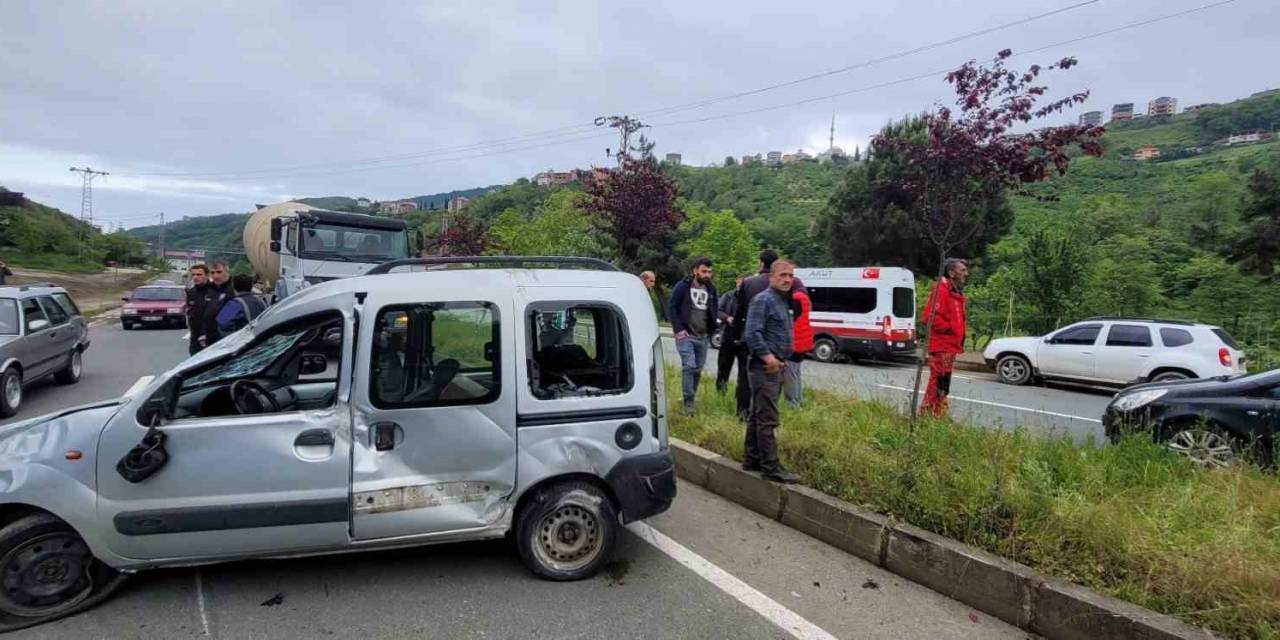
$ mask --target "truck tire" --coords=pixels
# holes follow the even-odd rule
[[[16,520],[0,530],[0,569],[4,588],[0,590],[0,632],[6,632],[58,619],[93,606],[113,593],[125,581],[125,575],[114,570],[95,558],[79,534],[65,522],[48,513],[34,513]]]
[[[588,578],[596,574],[610,558],[617,537],[618,515],[612,501],[596,486],[587,482],[569,481],[542,488],[517,514],[516,543],[520,557],[530,571],[541,578],[553,581],[570,581]]]

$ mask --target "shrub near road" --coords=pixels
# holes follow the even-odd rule
[[[806,407],[784,411],[779,437],[783,465],[801,474],[804,485],[1032,566],[1045,572],[1236,638],[1280,638],[1280,479],[1244,465],[1222,471],[1205,471],[1140,437],[1098,449],[1066,440],[1037,438],[1023,431],[993,431],[942,421],[920,421],[913,431],[896,408],[829,393],[806,391]],[[704,397],[696,414],[685,418],[670,396],[673,435],[740,461],[744,431],[735,418],[731,394]],[[668,388],[676,388],[679,373],[668,370]]]

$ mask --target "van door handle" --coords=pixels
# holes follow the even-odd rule
[[[399,428],[399,425],[393,422],[381,422],[371,425],[375,451],[385,451],[392,450],[395,445],[396,432]]]
[[[296,446],[333,446],[335,442],[334,436],[332,431],[325,429],[310,429],[303,432],[296,437],[294,444]]]

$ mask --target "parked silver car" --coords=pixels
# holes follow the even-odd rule
[[[317,284],[285,299],[248,325],[121,399],[78,408],[0,429],[0,540],[0,630],[28,626],[86,608],[106,597],[122,581],[122,571],[253,558],[332,553],[512,536],[519,556],[535,575],[556,581],[592,576],[608,561],[620,524],[662,513],[677,492],[665,416],[664,368],[656,318],[640,280],[588,259],[475,259],[461,272],[457,259],[410,259],[380,266],[374,274]]]
[[[23,388],[52,375],[60,384],[73,384],[79,380],[82,368],[82,355],[90,343],[85,319],[66,291],[59,287],[46,285],[0,287],[0,417],[14,416],[22,405]]]

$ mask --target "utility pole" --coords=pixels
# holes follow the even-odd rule
[[[648,126],[641,123],[638,119],[634,119],[629,116],[603,116],[595,119],[594,124],[598,126],[608,126],[619,130],[620,145],[617,151],[613,154],[620,166],[624,159],[628,157],[633,148],[630,143],[631,135]],[[640,142],[644,143],[643,136]]]
[[[99,175],[106,176],[107,172],[93,170],[89,167],[81,168],[71,167],[69,171],[80,173],[82,177],[82,204],[80,220],[82,225],[79,258],[82,262],[87,238],[93,225],[92,204],[92,180]]]
[[[165,263],[165,215],[162,211],[159,215],[160,217],[159,244],[159,259],[161,263]]]

